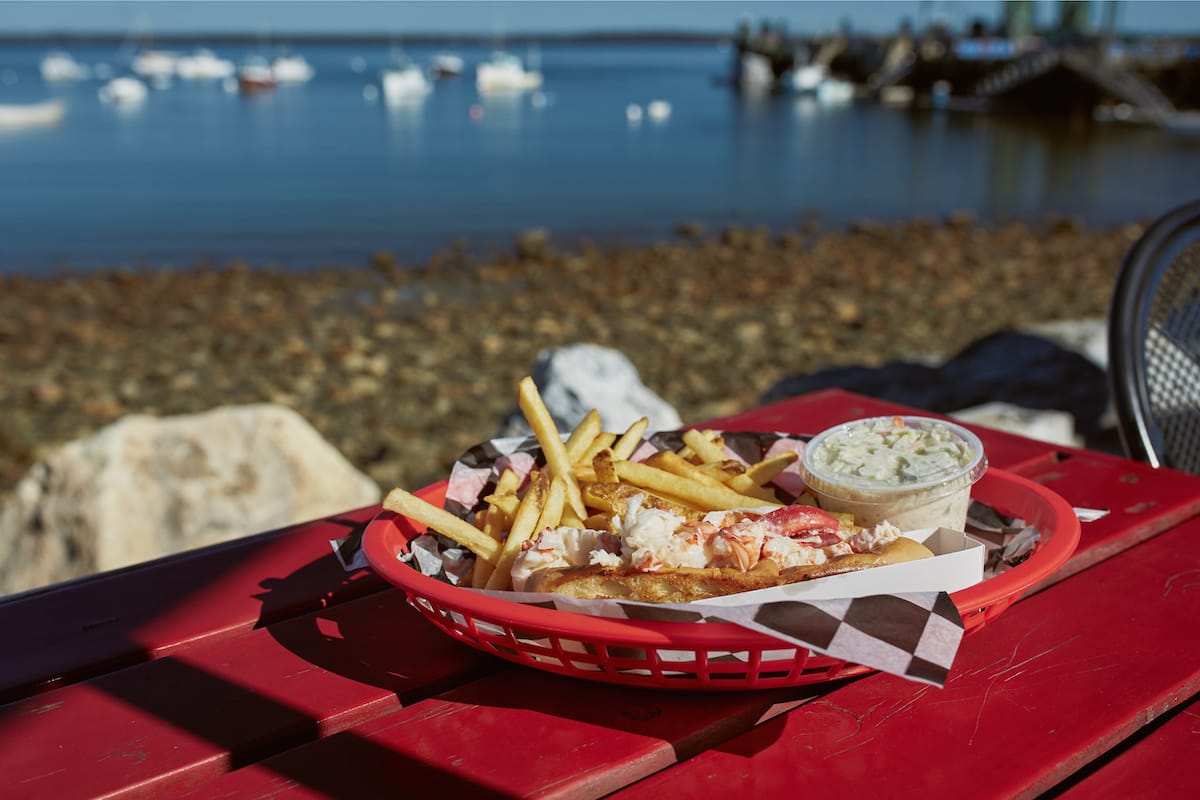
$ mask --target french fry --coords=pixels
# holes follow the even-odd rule
[[[712,487],[721,488],[726,485],[720,480],[705,473],[696,466],[685,460],[672,451],[664,450],[654,454],[641,463],[658,468]]]
[[[453,514],[399,488],[393,488],[383,500],[383,508],[409,518],[442,534],[475,553],[476,557],[495,564],[500,557],[501,547],[500,543]]]
[[[492,505],[477,516],[477,520],[481,515],[485,521],[482,529],[484,533],[498,542],[502,542],[505,531],[509,523],[509,516]],[[476,559],[471,575],[471,585],[475,588],[483,588],[494,569],[494,565],[490,562],[480,559]]]
[[[493,494],[485,497],[485,501],[491,506],[498,509],[510,519],[514,518],[520,503],[520,498],[515,494]]]
[[[819,502],[811,492],[806,491],[797,497],[795,503],[797,504],[815,506],[819,506]]]
[[[611,450],[606,448],[599,451],[593,459],[593,467],[595,478],[595,482],[606,483],[616,483],[619,479],[614,467],[614,456]]]
[[[558,523],[562,526],[577,528],[586,528],[585,521],[578,518],[569,506],[564,506],[560,522]]]
[[[740,462],[733,460],[725,460],[721,462],[712,462],[700,465],[696,468],[702,473],[717,479],[730,488],[742,494],[770,501],[776,500],[774,491],[767,487],[761,486],[746,475],[746,466]]]
[[[554,528],[558,527],[563,516],[565,495],[566,491],[564,479],[558,476],[554,476],[550,483],[548,492],[544,501],[543,507],[534,528],[534,532],[539,532],[547,528]]]
[[[610,530],[612,523],[612,517],[610,513],[600,511],[590,516],[584,521],[583,527],[589,530]]]
[[[723,461],[726,457],[722,446],[716,444],[704,433],[695,429],[691,429],[684,432],[682,437],[685,444],[693,449],[703,462]]]
[[[759,485],[748,477],[746,474],[741,474],[732,477],[727,486],[734,491],[750,496],[771,502],[776,502],[776,497],[774,491],[768,487]]]
[[[529,485],[516,513],[502,549],[495,560],[495,567],[485,586],[487,589],[500,590],[506,589],[510,586],[512,565],[523,544],[535,530],[549,490],[549,479],[544,473],[538,475]]]
[[[577,517],[582,518],[587,515],[580,493],[578,484],[571,474],[571,463],[565,446],[551,415],[543,402],[536,385],[531,377],[527,376],[518,384],[518,404],[542,448],[551,474],[563,477],[565,484],[567,501]]]
[[[628,501],[638,495],[643,496],[643,507],[655,508],[672,513],[689,520],[698,521],[704,518],[707,511],[688,504],[684,501],[664,496],[648,489],[625,482],[615,483],[594,483],[583,488],[584,494],[590,506],[607,515],[625,515]]]
[[[506,468],[501,474],[497,481],[495,494],[515,494],[520,487],[521,480],[519,475],[515,471],[510,468]]]
[[[602,427],[600,414],[596,409],[592,409],[583,418],[569,436],[565,444],[568,461],[573,464],[578,463],[595,438],[602,432]]]
[[[736,477],[745,473],[746,465],[739,461],[731,459],[725,459],[720,461],[707,462],[697,465],[697,469],[706,474],[716,478],[727,485]]]
[[[642,417],[629,426],[625,432],[612,446],[613,455],[615,460],[625,460],[630,458],[636,449],[649,425],[648,417]]]
[[[603,449],[611,447],[617,438],[616,434],[611,432],[602,432],[595,437],[592,442],[583,454],[573,462],[576,466],[583,465],[590,465],[596,454]]]
[[[618,477],[635,485],[695,504],[710,510],[722,510],[782,504],[777,501],[768,501],[736,492],[726,487],[713,487],[640,463],[628,461],[620,461],[615,464]]]
[[[495,569],[492,563],[480,559],[476,559],[471,574],[471,584],[472,588],[484,589]]]
[[[798,453],[788,451],[762,460],[748,467],[745,474],[757,484],[761,486],[772,480],[798,459]]]
[[[495,494],[486,499],[490,505],[481,515],[485,517],[484,532],[501,543],[505,533],[510,525],[519,503],[516,493],[522,479],[513,469],[505,469],[497,481]],[[471,576],[471,583],[474,588],[484,588],[494,569],[494,564],[477,558]],[[501,503],[505,506],[511,505],[511,509],[501,507]],[[492,497],[501,502],[492,502]]]

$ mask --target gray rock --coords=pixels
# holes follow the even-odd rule
[[[649,418],[649,430],[672,430],[683,426],[677,411],[642,383],[635,365],[620,351],[589,344],[577,344],[566,347],[542,352],[531,374],[555,423],[564,434],[574,428],[591,409],[595,408],[600,414],[605,430],[620,433],[643,416]],[[531,430],[518,408],[509,414],[498,432],[499,436],[527,435]]]
[[[356,470],[294,410],[266,404],[220,408],[201,414],[160,418],[138,415],[125,417],[89,438],[63,445],[29,471],[0,515],[0,593],[9,593],[110,569],[375,503],[381,497],[378,485]]]

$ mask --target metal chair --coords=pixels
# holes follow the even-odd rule
[[[1164,466],[1200,475],[1200,199],[1177,208],[1155,221],[1126,255],[1116,284],[1108,320],[1109,379],[1122,445],[1129,456],[1157,467]]]

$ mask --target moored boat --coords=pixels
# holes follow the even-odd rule
[[[115,78],[99,88],[98,95],[101,101],[108,104],[126,106],[133,106],[141,104],[146,98],[148,91],[146,84],[137,78],[123,76]]]
[[[476,69],[476,85],[478,90],[484,92],[525,91],[539,88],[544,80],[541,71],[527,70],[518,56],[498,50],[486,61],[479,64]]]
[[[315,75],[315,70],[306,59],[298,55],[285,55],[277,58],[273,61],[271,66],[275,79],[279,83],[303,83],[311,80]]]
[[[52,51],[43,56],[39,65],[40,72],[44,81],[51,83],[59,83],[86,79],[90,77],[91,71],[87,66],[79,63],[71,56],[63,51]]]
[[[424,98],[431,90],[430,82],[421,68],[414,64],[406,62],[381,71],[381,80],[385,104],[396,105],[417,101]]]
[[[261,57],[251,57],[244,62],[238,70],[238,85],[243,93],[254,93],[273,89],[277,84],[277,79],[272,65]]]
[[[66,111],[66,103],[61,99],[53,99],[34,103],[14,104],[0,104],[0,130],[9,129],[53,126],[59,123],[64,118]]]
[[[176,72],[181,79],[190,80],[220,80],[235,75],[236,67],[233,61],[217,57],[211,50],[201,48],[189,55],[179,57],[176,63]]]
[[[431,60],[430,73],[436,78],[450,78],[460,76],[464,69],[464,61],[462,57],[454,53],[446,52],[439,52],[434,54]]]
[[[150,81],[159,82],[169,81],[176,73],[178,55],[173,52],[161,50],[144,50],[134,58],[131,67],[136,74]]]

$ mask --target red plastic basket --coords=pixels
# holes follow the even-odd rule
[[[505,601],[428,577],[397,559],[424,528],[393,512],[383,511],[368,525],[363,537],[364,554],[374,571],[406,592],[410,603],[429,621],[451,636],[475,648],[519,664],[578,678],[627,685],[688,690],[736,690],[773,688],[823,682],[872,672],[870,668],[815,653],[730,623],[668,623],[594,617]],[[1057,494],[1025,478],[992,467],[973,487],[974,497],[1001,512],[1018,517],[1037,527],[1042,535],[1034,553],[1016,568],[952,595],[968,632],[981,627],[1058,569],[1070,556],[1079,542],[1080,524],[1071,506]],[[446,487],[445,481],[417,493],[433,504],[442,504]]]

